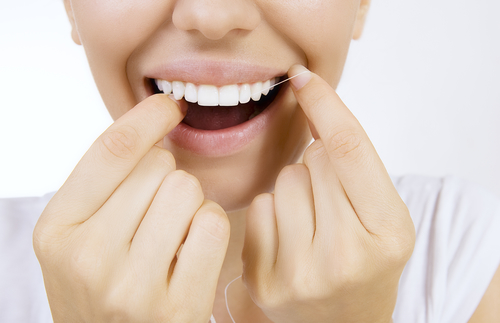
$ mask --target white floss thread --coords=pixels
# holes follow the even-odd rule
[[[243,277],[241,275],[237,277],[230,282],[228,284],[225,289],[225,298],[226,308],[229,315],[233,323],[236,323],[230,311],[228,304],[227,292],[230,285],[237,280]],[[216,323],[215,321],[214,323]]]
[[[288,78],[273,85],[269,87],[262,89],[263,90],[250,94],[252,95],[265,92],[265,91],[269,89],[269,90],[275,87],[276,86],[288,81],[291,79],[296,77],[302,74],[306,73],[310,73],[310,71],[304,71],[300,73]]]
[[[230,311],[228,303],[227,292],[230,285],[237,280],[243,277],[240,275],[227,284],[225,288],[225,302],[227,311],[233,323],[236,323]],[[250,94],[252,95],[256,94],[260,92],[262,93],[267,90],[270,89],[274,88],[276,86],[288,81],[293,78],[305,73],[309,73],[309,71],[304,71],[300,73],[288,78],[273,85],[267,88],[262,89],[261,91]],[[210,323],[216,323],[216,322],[214,317],[212,313],[210,320]]]
[[[227,293],[229,286],[237,280],[243,277],[240,275],[227,284],[227,285],[224,292],[225,294],[225,302],[227,311],[233,323],[236,323],[231,313],[229,308],[228,303]],[[210,323],[216,323],[213,313],[210,319]]]

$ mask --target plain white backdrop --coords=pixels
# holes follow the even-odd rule
[[[500,22],[498,15],[500,4],[499,0],[373,0],[365,33],[360,41],[354,42],[338,92],[364,126],[391,174],[420,174],[438,176],[451,174],[480,183],[500,195]],[[82,48],[72,43],[62,0],[33,0],[13,1],[2,0],[0,6],[0,197],[40,195],[58,189],[94,140],[112,123],[93,83]]]

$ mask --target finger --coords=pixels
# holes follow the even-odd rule
[[[211,314],[218,280],[228,245],[230,230],[229,221],[223,209],[217,204],[211,201],[205,200],[200,208],[196,213],[194,217],[187,237],[173,272],[170,282],[168,293],[172,295],[171,299],[178,302],[179,308],[185,304],[200,304],[196,307],[196,311],[191,314],[193,318],[203,317]]]
[[[69,225],[84,222],[101,207],[117,187],[127,176],[147,152],[182,120],[184,114],[176,103],[164,95],[154,95],[146,99],[125,114],[106,130],[93,144],[80,161],[64,184],[54,197],[50,204],[57,208],[48,213],[56,217],[63,216],[58,223]]]
[[[359,123],[328,83],[313,73],[305,73],[291,80],[293,90],[298,101],[305,113],[316,129],[326,148],[331,163],[356,213],[366,229],[380,227],[380,221],[392,222],[399,219],[387,218],[387,210],[383,208],[376,209],[383,205],[391,206],[404,204],[399,197],[383,164],[365,132]],[[290,77],[304,71],[304,67],[295,64],[289,71]]]
[[[256,278],[262,275],[268,276],[272,270],[276,261],[278,250],[278,234],[275,213],[274,194],[265,193],[255,197],[248,209],[246,215],[245,237],[242,258],[244,267],[243,276],[245,284],[252,283],[252,279]]]
[[[358,219],[351,206],[347,196],[333,168],[330,163],[328,155],[321,139],[318,139],[309,146],[305,151],[303,160],[308,169],[310,174],[314,199],[314,205],[316,217],[316,227],[315,240],[319,239],[327,244],[331,243],[336,235],[337,236],[342,232],[351,232],[357,227],[362,227]]]
[[[279,240],[278,263],[283,262],[289,265],[297,259],[303,261],[305,254],[311,250],[311,246],[315,230],[315,223],[314,202],[309,171],[304,164],[297,164],[284,167],[277,178],[275,189],[275,203],[276,217]]]
[[[84,224],[93,227],[94,236],[99,236],[99,231],[106,240],[112,241],[121,246],[130,242],[143,218],[154,199],[167,174],[175,170],[175,160],[172,154],[168,151],[154,145],[149,152],[141,159],[137,165],[129,175],[119,186],[102,207]]]
[[[180,246],[184,241],[190,226],[193,216],[202,205],[204,198],[199,181],[194,176],[179,170],[169,173],[166,177],[153,200],[150,207],[136,231],[130,246],[130,256],[134,263],[140,264],[141,271],[150,277],[150,282],[154,284],[166,283],[170,266]]]

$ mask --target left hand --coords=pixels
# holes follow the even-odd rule
[[[407,208],[395,188],[383,164],[364,130],[330,85],[314,73],[305,73],[291,80],[296,98],[309,120],[315,141],[304,153],[304,163],[286,166],[278,176],[274,194],[263,194],[256,197],[248,210],[243,260],[244,266],[243,279],[253,300],[273,322],[343,322],[390,322],[396,301],[399,279],[405,265],[412,253],[415,240],[415,230]],[[292,76],[305,70],[300,66],[293,66],[287,75]]]

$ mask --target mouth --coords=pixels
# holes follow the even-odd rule
[[[233,84],[219,86],[204,84],[194,84],[189,82],[177,81],[174,80],[170,81],[159,79],[148,79],[153,93],[159,93],[172,94],[176,100],[182,100],[186,101],[188,108],[186,115],[182,122],[192,128],[202,130],[219,130],[234,127],[240,125],[253,119],[267,109],[275,99],[283,85],[275,85],[286,78],[286,74],[280,77],[275,77],[265,81],[251,83]]]

